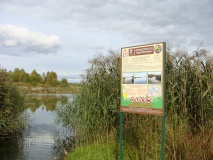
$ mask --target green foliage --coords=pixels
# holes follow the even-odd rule
[[[174,54],[167,54],[167,77],[166,81],[167,89],[167,109],[169,115],[176,114],[180,117],[188,118],[189,127],[194,133],[201,130],[201,126],[212,123],[213,117],[211,116],[213,113],[212,107],[213,105],[212,96],[213,98],[213,57],[206,54],[208,52],[203,49],[198,49],[194,55],[188,55],[186,51],[178,49]],[[173,116],[170,117],[173,118]]]
[[[41,76],[35,69],[31,72],[31,74],[26,73],[24,69],[15,68],[13,72],[11,71],[10,73],[12,77],[13,82],[24,85],[24,83],[26,87],[26,85],[39,86],[50,86],[54,87],[58,86],[59,83],[61,87],[67,87],[69,85],[67,79],[63,78],[62,79],[60,83],[57,79],[57,75],[56,72],[50,71],[52,72],[47,72],[45,75],[44,71]]]
[[[11,75],[12,75],[12,78],[14,82],[20,82],[29,83],[30,79],[30,77],[28,73],[26,73],[24,69],[21,69],[15,68]]]
[[[35,85],[42,83],[43,81],[42,80],[42,76],[41,78],[40,73],[39,75],[35,69],[31,72],[30,77],[30,82],[33,86],[37,86]]]
[[[83,78],[81,86],[78,92],[71,105],[68,105],[66,109],[59,109],[59,114],[66,112],[71,113],[60,117],[60,121],[66,122],[65,126],[68,123],[76,129],[77,135],[79,135],[79,141],[91,141],[97,137],[97,135],[113,133],[114,129],[118,127],[119,117],[117,116],[118,112],[119,97],[120,91],[120,73],[119,69],[120,59],[118,54],[117,56],[114,52],[110,51],[110,55],[106,56],[99,55],[95,57],[90,61],[91,67],[86,70],[86,75],[81,78]]]
[[[53,87],[57,86],[58,85],[57,74],[56,73],[52,71],[53,72],[47,72],[45,80],[46,84],[48,84],[52,86]]]
[[[63,87],[67,87],[69,85],[67,79],[66,78],[62,78],[61,83],[60,81],[60,86]]]
[[[109,160],[116,160],[114,154],[114,148],[116,147],[116,143],[114,141],[110,141],[110,142],[98,144],[93,143],[88,145],[83,146],[75,149],[71,155],[70,153],[70,157],[68,156],[64,159],[66,160],[70,160],[68,159],[75,160]]]
[[[212,110],[213,103],[212,99],[213,89],[213,57],[208,55],[204,49],[198,49],[194,55],[190,55],[184,50],[178,49],[173,53],[169,48],[167,51],[166,73],[167,97],[166,102],[167,120],[166,124],[165,159],[172,159],[176,160],[181,159],[212,159],[213,155],[212,148],[213,130],[212,126],[213,118]],[[120,57],[112,52],[106,56],[99,55],[89,61],[91,66],[86,72],[85,76],[83,76],[82,87],[78,93],[74,98],[73,102],[65,107],[61,107],[58,113],[61,122],[66,126],[70,126],[74,128],[76,141],[74,146],[82,147],[86,144],[93,144],[94,142],[100,145],[106,142],[113,137],[116,144],[119,142],[119,123],[120,89]],[[134,159],[138,160],[143,159],[160,159],[161,139],[161,117],[126,113],[124,115],[123,139],[124,149],[124,159]],[[113,148],[114,158],[110,157],[112,159],[118,159],[119,150],[115,147]],[[86,154],[97,150],[97,155],[101,152],[98,148],[82,153]],[[79,159],[84,156],[79,155],[75,159]],[[74,150],[73,156],[76,155]]]
[[[23,124],[23,122],[20,116],[24,109],[24,99],[22,95],[21,96],[19,92],[16,87],[17,86],[12,85],[12,81],[10,75],[5,71],[7,70],[0,69],[0,137],[3,136],[9,136],[18,131]]]
[[[78,116],[79,122],[78,126],[82,127],[79,131],[83,131],[82,136],[82,140],[92,140],[96,138],[100,134],[108,134],[112,132],[118,127],[119,117],[117,116],[118,112],[118,105],[120,101],[119,96],[120,98],[120,74],[119,67],[120,57],[113,52],[111,50],[108,56],[99,55],[90,60],[91,67],[86,70],[86,76],[82,77],[83,78],[82,85],[80,92],[76,97],[73,102],[74,105],[78,107]]]

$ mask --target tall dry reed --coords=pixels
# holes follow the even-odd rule
[[[167,50],[166,73],[167,96],[166,105],[167,114],[166,127],[165,154],[165,159],[183,160],[198,159],[211,160],[213,156],[212,142],[213,136],[212,116],[213,106],[213,57],[209,55],[206,50],[199,48],[192,54],[188,54],[185,50],[179,48],[173,52],[168,48]],[[119,151],[119,117],[120,95],[120,56],[111,51],[107,56],[98,55],[89,61],[90,67],[86,71],[82,78],[81,88],[75,97],[72,103],[61,109],[61,121],[66,125],[70,125],[74,128],[75,132],[76,141],[75,145],[79,147],[85,144],[107,141],[109,139],[113,139],[118,143],[114,148],[115,159],[118,159]],[[124,120],[123,130],[124,138],[124,159],[147,160],[160,159],[161,141],[161,117],[124,113]]]

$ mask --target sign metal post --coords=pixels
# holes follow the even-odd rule
[[[122,147],[123,139],[123,114],[124,113],[120,112],[120,160],[122,160],[123,156],[123,151]]]

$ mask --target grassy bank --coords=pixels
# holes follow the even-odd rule
[[[166,136],[165,155],[165,159],[172,160],[181,160],[179,159],[188,160],[212,160],[213,156],[212,150],[213,148],[213,142],[212,138],[213,131],[206,127],[201,133],[194,135],[188,132],[186,126],[178,127],[174,130],[171,125],[171,123],[167,123],[166,128]],[[123,144],[123,160],[160,160],[160,147],[161,135],[156,133],[150,133],[152,132],[144,133],[148,130],[146,128],[144,132],[139,128],[137,132],[141,131],[140,136],[135,137],[131,138],[132,142],[125,140]],[[74,149],[72,153],[69,153],[66,157],[65,155],[65,160],[117,160],[119,159],[119,141],[111,139],[107,141],[97,140],[88,144],[81,145]],[[127,136],[133,136],[130,131]],[[138,144],[136,146],[136,140]]]
[[[73,94],[77,93],[78,89],[79,91],[80,85],[81,84],[69,84],[69,85],[65,87],[57,86],[59,87],[54,87],[46,85],[44,85],[36,86],[36,87],[22,83],[15,83],[13,84],[17,85],[20,90],[25,94]]]
[[[75,149],[72,154],[68,154],[65,158],[65,160],[71,160],[69,159],[76,160],[110,160],[114,160],[115,158],[115,147],[117,146],[115,142],[116,141],[107,141],[109,142],[101,143],[95,143],[81,146],[81,147]]]

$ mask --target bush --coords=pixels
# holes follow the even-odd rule
[[[22,127],[24,123],[19,115],[23,112],[24,108],[24,98],[19,92],[16,86],[12,85],[11,77],[10,76],[6,71],[7,70],[0,69],[0,136],[3,137],[7,136],[11,136],[16,132]]]

